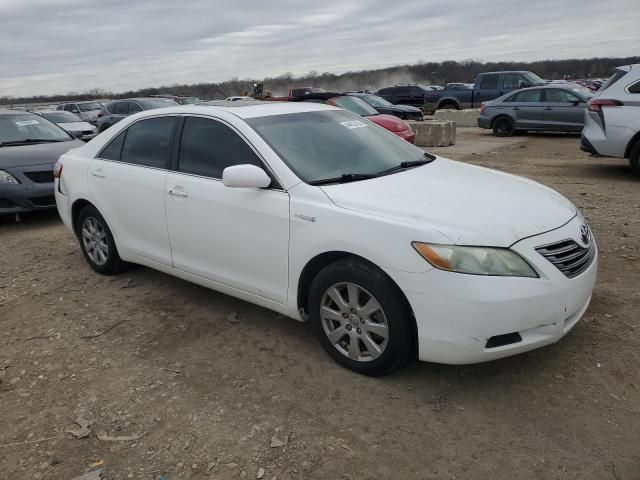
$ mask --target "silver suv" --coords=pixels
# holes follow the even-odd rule
[[[636,174],[640,175],[640,64],[617,67],[614,73],[591,100],[587,104],[587,109],[585,115],[585,125],[582,132],[581,145],[582,150],[595,155],[625,158],[629,159],[631,167]]]

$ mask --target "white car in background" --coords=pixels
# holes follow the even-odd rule
[[[613,74],[588,103],[585,115],[585,125],[582,132],[581,145],[582,150],[597,156],[605,156],[629,159],[631,167],[636,174],[640,175],[640,64],[617,67]]]
[[[97,127],[89,123],[84,121],[76,115],[66,111],[54,110],[43,110],[33,112],[56,124],[75,137],[85,141],[89,141],[97,135]]]
[[[322,346],[337,362],[356,371],[372,375],[390,372],[416,356],[422,360],[454,364],[480,362],[512,355],[556,342],[575,326],[589,305],[597,274],[597,247],[583,216],[569,200],[543,185],[504,173],[432,156],[366,119],[334,107],[312,103],[282,103],[244,104],[232,101],[228,106],[182,106],[147,111],[129,116],[91,142],[62,156],[55,169],[57,206],[64,223],[75,233],[88,264],[100,274],[116,274],[129,262],[145,265],[301,320],[309,319]]]

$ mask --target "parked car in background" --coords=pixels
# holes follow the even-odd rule
[[[192,96],[182,96],[170,94],[158,94],[156,95],[149,95],[149,98],[159,98],[168,99],[182,105],[193,104],[197,104],[202,102],[198,97]]]
[[[471,90],[474,88],[474,84],[464,83],[457,83],[453,82],[455,83],[447,83],[445,87],[442,89],[451,90]]]
[[[147,97],[143,98],[136,98],[116,100],[107,105],[98,115],[98,132],[102,132],[109,128],[124,118],[132,114],[147,110],[161,108],[178,105],[175,101],[169,99],[153,97]]]
[[[457,89],[447,88],[441,91],[426,93],[424,109],[429,112],[441,109],[458,109],[479,107],[481,103],[495,99],[515,90],[536,86],[545,85],[545,81],[533,73],[526,71],[505,71],[501,72],[490,72],[477,74],[473,89],[455,88]]]
[[[103,109],[103,104],[96,101],[82,101],[76,102],[64,103],[57,106],[55,110],[63,110],[74,114],[79,116],[82,120],[97,126],[98,114]]]
[[[383,98],[393,104],[400,105],[409,105],[414,107],[423,109],[425,102],[425,96],[429,93],[438,91],[437,87],[418,84],[411,85],[394,85],[396,86],[382,88],[378,90],[377,95]]]
[[[550,188],[523,178],[430,155],[347,111],[309,102],[245,104],[233,101],[223,107],[191,106],[146,112],[125,120],[87,144],[61,157],[57,168],[56,201],[62,221],[76,236],[88,265],[101,275],[121,272],[128,262],[141,264],[301,320],[309,320],[322,347],[336,362],[361,374],[386,374],[416,357],[426,361],[454,364],[482,362],[517,354],[557,342],[575,326],[588,308],[597,275],[597,245],[581,213],[571,202]],[[299,340],[282,333],[280,344]]]
[[[640,175],[640,64],[617,67],[613,74],[603,85],[592,99],[588,102],[585,117],[585,125],[582,132],[581,149],[594,155],[608,156],[628,159],[633,170],[636,174]]]
[[[33,112],[34,113],[43,117],[59,126],[76,138],[78,138],[84,141],[88,141],[97,135],[97,127],[89,123],[84,121],[78,116],[67,111],[51,110],[42,110]]]
[[[0,110],[0,214],[15,214],[35,210],[55,208],[54,189],[54,166],[59,156],[71,149],[86,145],[81,141],[76,139],[59,127],[45,118],[31,113],[12,110]]]
[[[497,99],[482,103],[477,125],[481,128],[492,129],[495,136],[510,136],[519,131],[535,131],[580,132],[584,125],[584,113],[590,94],[568,88],[562,85],[545,84],[545,86],[522,89],[512,92]]]
[[[370,93],[346,92],[345,95],[353,96],[361,99],[374,108],[378,113],[383,114],[393,115],[404,120],[423,120],[423,113],[419,108],[408,105],[395,105],[376,95]]]
[[[290,100],[293,102],[298,102],[302,101],[327,104],[339,107],[366,118],[411,143],[415,143],[415,134],[410,125],[403,120],[391,115],[379,114],[374,108],[364,101],[356,97],[343,95],[339,93],[327,92],[322,93],[310,93]]]
[[[309,94],[322,93],[327,92],[323,89],[318,87],[296,87],[290,89],[288,94],[286,97],[282,96],[273,96],[265,97],[264,100],[271,101],[289,101],[295,98],[301,97]]]
[[[247,96],[232,96],[227,98],[224,100],[230,102],[235,101],[253,101],[254,99],[253,97]]]

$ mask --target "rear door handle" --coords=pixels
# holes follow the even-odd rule
[[[171,188],[173,189],[169,189],[168,193],[173,196],[182,197],[188,197],[188,193],[182,190],[179,190],[175,188]]]
[[[546,107],[545,110],[550,111],[548,110],[553,110],[553,108],[551,107]]]
[[[102,170],[101,169],[97,169],[91,173],[92,175],[93,176],[99,178],[105,178],[106,176]]]

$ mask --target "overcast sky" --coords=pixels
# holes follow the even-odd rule
[[[116,91],[182,83],[214,82],[234,78],[260,78],[291,72],[297,75],[314,70],[336,72],[426,61],[475,59],[483,61],[638,55],[640,51],[640,5],[637,0],[483,0],[323,0],[319,2],[297,2],[280,0],[34,0],[0,0],[0,97],[85,91],[95,87]]]

